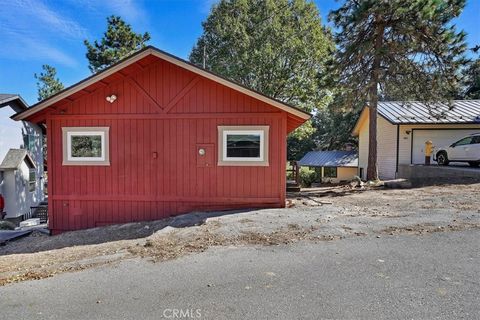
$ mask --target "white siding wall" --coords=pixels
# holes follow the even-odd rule
[[[380,179],[395,179],[396,163],[396,143],[397,127],[386,120],[382,117],[378,116],[377,119],[377,151],[378,171]],[[369,123],[368,118],[363,124],[359,132],[359,168],[363,168],[365,179],[368,163],[369,134],[368,131]]]
[[[379,178],[385,180],[390,179],[394,179],[396,176],[396,160],[397,138],[397,126],[390,123],[382,117],[378,117],[377,124],[377,142],[378,148],[377,153]]]
[[[419,129],[419,128],[426,129],[424,128],[433,129],[444,129],[448,128],[463,129],[480,129],[480,124],[470,124],[448,125],[401,125],[400,128],[399,151],[399,164],[411,164],[411,148],[412,130],[416,128]],[[410,131],[410,134],[407,134],[407,131]],[[441,147],[440,145],[436,147]]]
[[[43,135],[40,127],[31,123],[20,121],[15,121],[9,118],[16,112],[7,106],[0,109],[0,163],[2,162],[9,149],[29,149],[29,153],[36,166],[36,188],[35,192],[21,195],[15,192],[21,192],[22,186],[16,185],[20,181],[18,176],[17,171],[6,172],[0,176],[0,192],[5,196],[7,217],[15,217],[26,212],[26,207],[35,206],[40,202],[44,200],[44,182],[43,178],[44,174],[43,161],[43,144],[42,146]],[[33,138],[32,144],[26,145],[28,136]]]
[[[13,148],[17,149],[22,147],[24,143],[23,134],[22,130],[24,126],[22,122],[18,122],[9,118],[16,112],[9,107],[0,108],[0,164],[4,158],[9,149]]]

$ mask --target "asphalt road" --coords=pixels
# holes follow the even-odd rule
[[[52,278],[9,285],[0,288],[0,319],[393,319],[480,319],[480,233],[475,231],[437,233],[419,236],[412,235],[376,237],[360,237],[329,242],[312,243],[306,242],[288,246],[266,247],[218,248],[172,261],[159,263],[137,260],[123,262],[118,265],[59,275]]]

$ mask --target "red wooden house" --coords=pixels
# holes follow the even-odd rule
[[[195,210],[217,210],[252,207],[284,207],[286,191],[286,135],[310,118],[309,114],[276,100],[272,99],[152,47],[147,47],[116,64],[70,87],[14,116],[14,120],[25,120],[46,125],[49,173],[49,228],[55,233],[117,223],[158,219]]]

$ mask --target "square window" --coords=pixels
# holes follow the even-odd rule
[[[109,127],[63,127],[63,164],[66,165],[109,165]]]
[[[268,138],[269,126],[218,126],[219,140],[219,159],[218,164],[222,166],[268,166]]]

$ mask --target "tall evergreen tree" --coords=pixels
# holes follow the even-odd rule
[[[37,84],[37,90],[38,98],[37,96],[38,101],[43,100],[64,89],[64,86],[57,76],[57,72],[55,68],[49,65],[42,65],[43,72],[39,74],[35,73],[34,76],[37,81],[36,86]]]
[[[432,102],[450,99],[458,89],[458,71],[460,66],[466,62],[463,58],[465,33],[457,31],[450,21],[461,14],[466,0],[345,0],[342,6],[330,14],[330,18],[334,23],[338,30],[335,36],[338,48],[335,64],[337,72],[338,85],[349,98],[351,104],[360,102],[369,106],[369,149],[367,179],[378,180],[377,161],[377,105],[379,98],[386,96],[400,100],[414,99],[424,101],[433,107]]]
[[[311,111],[325,104],[325,92],[319,85],[320,76],[324,71],[325,62],[330,52],[334,47],[332,38],[328,31],[323,28],[318,10],[314,3],[303,0],[220,0],[212,9],[207,19],[203,23],[203,32],[190,54],[190,61],[198,65],[227,77],[272,97],[299,107],[307,111]],[[311,126],[303,126],[303,132],[297,134],[295,143],[299,143],[313,131]]]
[[[83,40],[87,50],[86,56],[89,62],[89,68],[92,73],[95,73],[104,69],[132,53],[145,47],[147,42],[150,40],[150,36],[148,32],[142,34],[138,34],[133,31],[130,25],[125,22],[120,16],[111,16],[107,18],[107,30],[104,34],[103,38],[99,41],[95,40],[92,45],[88,40]]]

